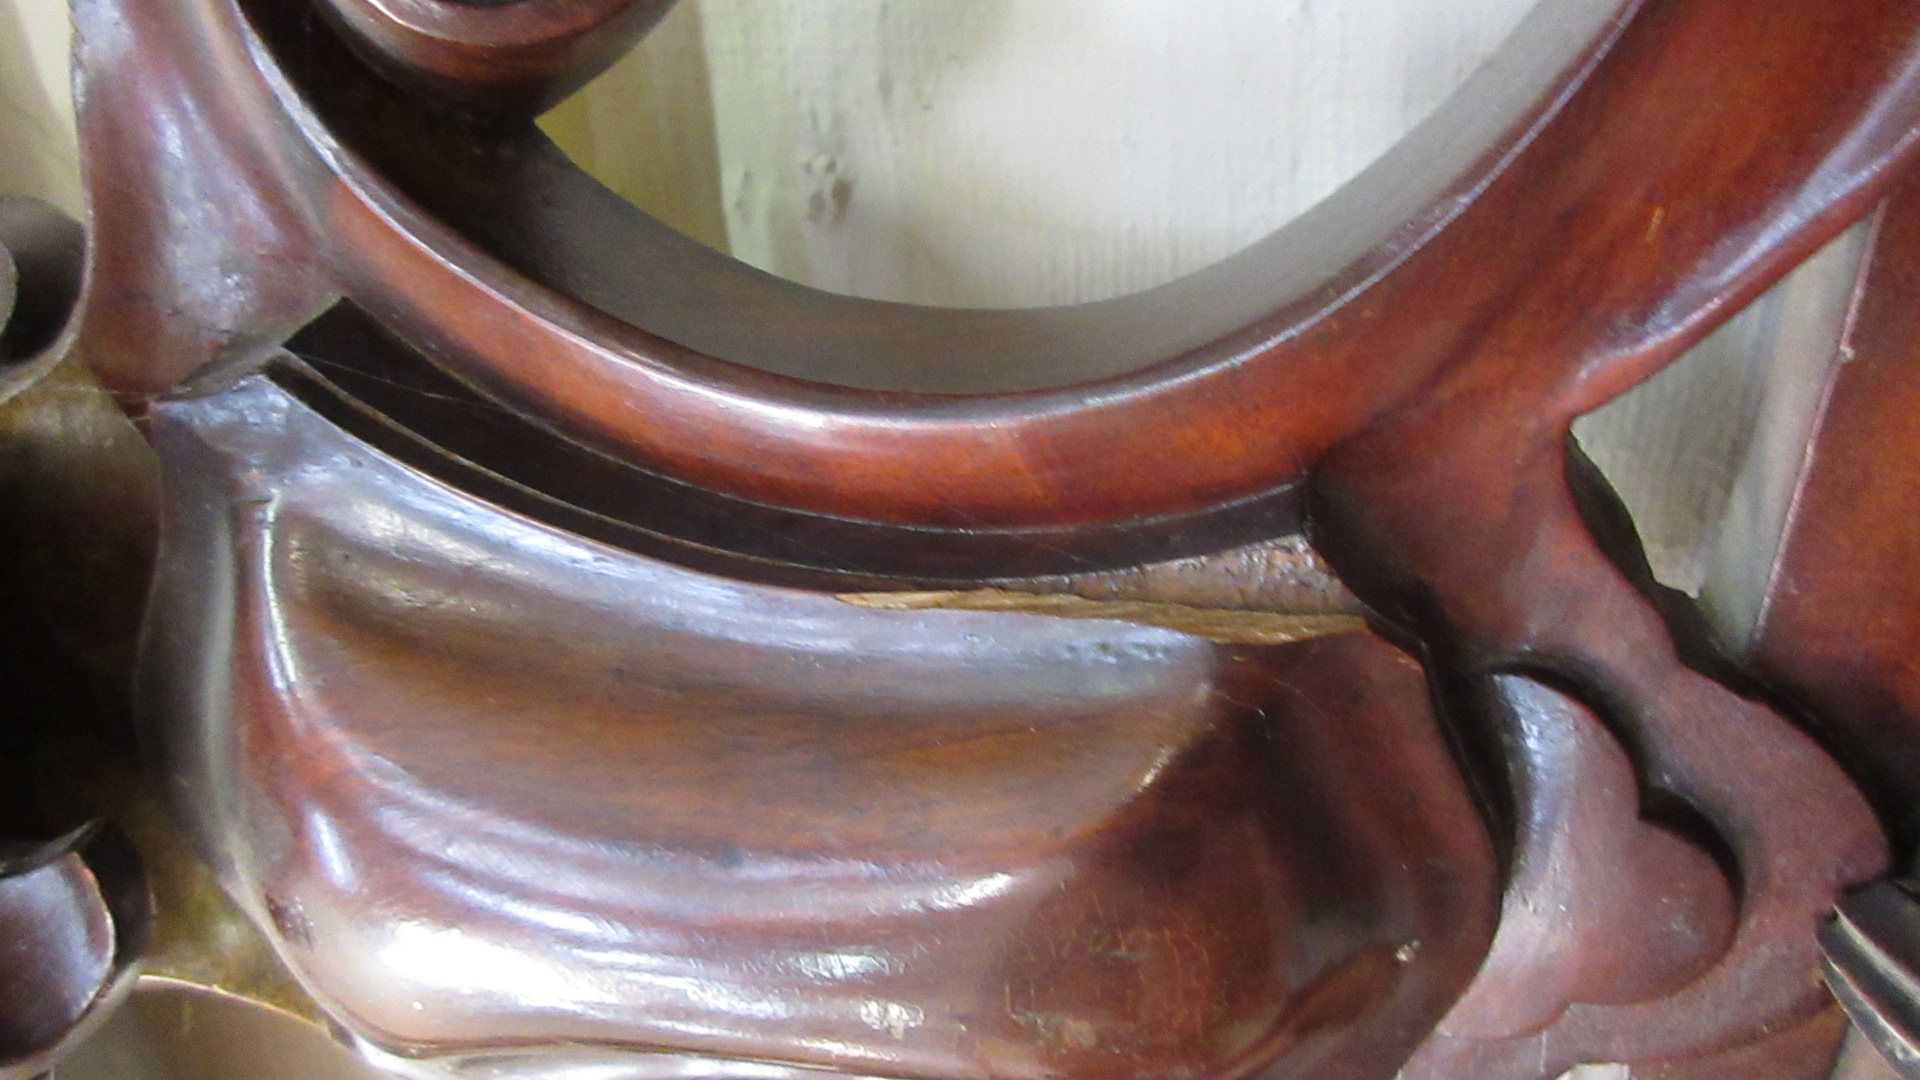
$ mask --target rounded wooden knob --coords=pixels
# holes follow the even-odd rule
[[[116,1006],[151,938],[153,909],[144,869],[130,844],[118,832],[86,827],[40,845],[0,840],[0,941],[7,945],[0,953],[0,1076],[39,1075],[87,1031],[89,1020]]]
[[[673,0],[325,0],[367,58],[389,76],[411,88],[480,114],[533,116],[563,99],[624,55],[671,7]]]

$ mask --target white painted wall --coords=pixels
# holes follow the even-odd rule
[[[0,192],[39,195],[77,213],[82,205],[73,130],[73,104],[68,82],[69,25],[63,0],[0,0]]]
[[[1368,164],[1444,99],[1502,40],[1533,0],[845,0],[698,0],[675,11],[682,41],[693,23],[705,42],[705,69],[678,65],[689,94],[710,93],[726,235],[735,255],[763,269],[827,289],[878,298],[960,306],[1030,306],[1103,298],[1155,285],[1228,255],[1289,220]],[[584,156],[589,167],[645,205],[650,194],[621,182],[617,137],[603,137]],[[621,99],[636,80],[618,73],[585,96]],[[628,155],[651,157],[651,138],[628,135]]]

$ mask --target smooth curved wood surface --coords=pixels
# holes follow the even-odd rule
[[[1675,993],[1621,1005],[1573,1005],[1547,1030],[1499,1041],[1443,1038],[1428,1046],[1430,1075],[1534,1076],[1541,1058],[1562,1064],[1667,1056],[1738,1040],[1753,1016],[1770,1012],[1778,1022],[1801,1019],[1824,1005],[1824,993],[1803,976],[1818,954],[1805,928],[1818,923],[1840,891],[1866,883],[1886,869],[1885,843],[1877,820],[1847,777],[1816,743],[1762,702],[1738,695],[1681,660],[1641,568],[1638,582],[1601,548],[1575,491],[1588,485],[1569,474],[1567,415],[1553,415],[1565,386],[1510,380],[1482,386],[1464,371],[1457,384],[1437,386],[1430,399],[1351,441],[1321,465],[1310,510],[1324,549],[1361,597],[1435,643],[1440,663],[1462,680],[1456,693],[1468,709],[1503,672],[1527,672],[1569,689],[1633,749],[1649,812],[1678,813],[1675,826],[1704,819],[1743,896],[1734,942],[1712,970]],[[1659,894],[1660,877],[1617,885],[1643,898]],[[1642,919],[1658,920],[1655,907],[1641,909]]]
[[[25,1078],[39,1075],[112,1011],[129,988],[150,934],[152,913],[144,875],[134,851],[117,835],[87,830],[46,846],[34,860],[8,859],[0,868],[0,977],[0,1076]]]
[[[114,941],[112,920],[81,861],[75,856],[56,857],[51,864],[0,879],[0,936],[9,943],[5,964],[0,966],[0,1070],[40,1063],[75,1030],[113,977]]]
[[[1910,156],[1920,114],[1920,6],[1896,0],[1758,6],[1739,0],[1567,1],[1536,14],[1491,72],[1402,150],[1297,226],[1207,272],[1134,298],[1045,312],[940,312],[831,297],[768,279],[675,236],[592,184],[525,125],[519,52],[484,61],[385,33],[405,11],[560,42],[564,12],[598,33],[625,17],[606,4],[326,0],[344,21],[266,0],[80,1],[96,255],[80,349],[151,427],[167,469],[165,541],[142,690],[158,767],[225,882],[345,1028],[377,1050],[479,1068],[557,1053],[667,1057],[945,1080],[1002,1075],[1547,1080],[1584,1061],[1801,1078],[1825,1039],[1814,930],[1839,895],[1887,871],[1886,834],[1844,770],[1765,697],[1725,672],[1654,586],[1597,478],[1568,444],[1571,421],[1653,372],[1879,201]],[[1379,631],[1280,647],[1227,645],[1129,624],[860,608],[824,593],[1020,582],[1279,541],[1303,526]]]
[[[1494,706],[1510,724],[1520,819],[1500,930],[1471,988],[1448,1015],[1442,1030],[1450,1037],[1494,1041],[1535,1035],[1561,1019],[1571,1004],[1618,1005],[1667,997],[1700,977],[1731,946],[1737,906],[1730,884],[1712,858],[1696,844],[1641,818],[1639,784],[1623,750],[1594,716],[1566,696],[1526,679],[1506,674],[1493,681]]]
[[[356,1031],[390,1050],[438,1055],[541,1044],[604,1044],[894,1076],[1201,1076],[1272,1066],[1384,1075],[1401,1062],[1475,969],[1491,928],[1493,853],[1425,704],[1419,667],[1379,640],[1355,634],[1284,648],[1218,646],[1150,627],[1005,615],[871,612],[826,597],[710,578],[579,540],[448,489],[346,436],[273,384],[255,378],[217,396],[162,405],[152,418],[170,487],[146,689],[175,793],[244,904],[261,917],[308,985]]]
[[[619,58],[665,14],[674,0],[467,0],[326,0],[325,6],[355,38],[368,59],[398,81],[471,109],[523,118],[541,113],[579,88]]]
[[[1820,719],[1819,729],[1886,821],[1901,875],[1912,874],[1920,801],[1920,689],[1912,659],[1920,634],[1911,568],[1920,552],[1920,481],[1910,461],[1920,427],[1920,403],[1911,386],[1916,364],[1912,302],[1920,253],[1920,188],[1910,176],[1898,185],[1879,217],[1821,424],[1796,491],[1786,534],[1746,660],[1761,676],[1783,688]],[[1865,993],[1835,947],[1859,932],[1844,911],[1828,928],[1829,980],[1867,1017],[1882,1008],[1899,1017],[1912,1008],[1903,994]],[[1898,886],[1884,884],[1849,900],[1870,912],[1889,897],[1906,897]],[[1895,1031],[1875,1031],[1876,1041],[1910,1060],[1904,1023]],[[1909,963],[1869,937],[1873,965]]]
[[[1920,398],[1913,380],[1920,361],[1914,347],[1920,324],[1912,299],[1920,282],[1920,185],[1903,182],[1881,218],[1857,310],[1798,498],[1750,658],[1762,672],[1813,707],[1892,827],[1900,851],[1911,851],[1920,835],[1920,686],[1911,659],[1920,645],[1920,599],[1912,569],[1920,558],[1920,532],[1913,525],[1920,502],[1920,480],[1911,453],[1920,437]]]
[[[1648,373],[1860,212],[1911,141],[1913,11],[1894,1],[1755,9],[1731,0],[1687,0],[1650,6],[1560,78],[1518,80],[1548,96],[1495,110],[1519,126],[1485,133],[1459,172],[1415,184],[1440,202],[1412,207],[1382,243],[1303,297],[1271,292],[1275,252],[1258,249],[1203,281],[1206,293],[1241,297],[1225,326],[1139,370],[1064,391],[926,397],[894,383],[860,391],[860,374],[781,365],[785,333],[805,341],[818,322],[749,327],[742,360],[785,373],[773,376],[684,347],[540,284],[601,229],[562,241],[553,222],[524,212],[494,226],[517,234],[523,274],[465,238],[419,212],[422,204],[556,203],[557,217],[592,204],[591,182],[559,161],[525,162],[530,134],[497,142],[438,123],[436,137],[394,94],[356,85],[349,64],[327,63],[325,80],[301,75],[329,54],[318,28],[263,5],[252,28],[226,4],[201,2],[127,16],[144,31],[103,41],[85,63],[102,74],[90,101],[118,119],[88,125],[94,154],[150,160],[149,132],[205,124],[203,158],[183,196],[218,205],[215,188],[249,172],[272,197],[247,249],[201,252],[209,237],[177,237],[172,259],[122,269],[103,261],[104,286],[186,297],[221,278],[234,299],[270,290],[238,308],[287,333],[331,289],[349,289],[467,382],[573,436],[678,481],[788,510],[955,531],[1121,524],[1134,519],[1191,515],[1285,488],[1318,452],[1444,370],[1548,353],[1594,369],[1588,407]],[[189,376],[225,338],[221,311],[163,321],[89,343],[112,387],[154,393]],[[713,324],[777,287],[657,234],[619,260],[635,267],[662,260],[699,285],[688,299]],[[992,371],[935,312],[906,310],[873,337],[901,340],[923,370]],[[1144,320],[1127,316],[1124,301],[1095,313],[1098,326],[1208,324],[1178,288]],[[287,60],[279,73],[308,97],[273,96],[244,46],[256,31]],[[257,264],[262,247],[300,268],[241,283],[213,271],[224,257]],[[189,66],[166,48],[130,53],[111,45],[141,35],[226,49]],[[1043,313],[1026,337],[1064,348],[1073,336]],[[411,176],[391,158],[434,145],[438,164]],[[131,208],[101,215],[103,236],[145,227]],[[1700,100],[1754,103],[1734,121],[1696,108]],[[857,339],[833,351],[841,364],[863,360]],[[205,97],[189,116],[163,115]]]

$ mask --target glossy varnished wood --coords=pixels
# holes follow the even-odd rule
[[[0,941],[7,945],[0,959],[0,1076],[25,1078],[39,1075],[115,1007],[129,987],[148,938],[152,916],[144,875],[132,850],[118,836],[86,833],[44,846],[37,859],[9,859],[0,866]]]
[[[281,939],[301,977],[357,1031],[393,1050],[441,1055],[526,1044],[584,1042],[911,1077],[1226,1075],[1279,1060],[1294,1069],[1389,1073],[1458,992],[1484,950],[1494,895],[1491,849],[1424,703],[1419,668],[1379,640],[1354,634],[1286,648],[1227,647],[1147,627],[1006,615],[870,612],[824,597],[707,577],[575,539],[450,490],[342,434],[273,384],[255,378],[219,396],[161,406],[153,426],[171,480],[147,690],[175,792],[238,895]]]
[[[1920,356],[1914,351],[1920,316],[1912,300],[1920,283],[1920,188],[1904,183],[1884,213],[1820,433],[1815,441],[1752,653],[1762,672],[1812,705],[1895,829],[1903,851],[1920,839],[1920,683],[1911,660],[1920,648],[1920,593],[1912,569],[1920,558],[1920,529],[1913,523],[1920,506],[1920,475],[1913,452],[1920,443]]]
[[[1911,385],[1915,367],[1913,293],[1920,256],[1920,191],[1910,178],[1899,186],[1880,215],[1819,434],[1810,447],[1782,549],[1749,654],[1753,667],[1819,716],[1822,732],[1882,812],[1907,875],[1920,825],[1914,814],[1920,794],[1920,682],[1914,678],[1912,657],[1920,637],[1911,567],[1920,550],[1920,489],[1910,458],[1920,430],[1920,402]],[[1865,935],[1869,952],[1849,958],[1847,946],[1857,941],[1844,914],[1826,930],[1831,977],[1870,1027],[1884,1016],[1895,1018],[1894,1029],[1872,1034],[1911,1059],[1908,995],[1858,983],[1882,964],[1899,971],[1911,967],[1903,947],[1885,956],[1885,945]],[[1885,884],[1848,902],[1870,905],[1906,895],[1900,888]]]
[[[1504,56],[1431,126],[1300,224],[1195,277],[1123,301],[1032,312],[933,311],[832,297],[768,278],[675,235],[588,181],[524,120],[663,10],[664,4],[80,0],[97,254],[80,348],[151,429],[167,469],[166,533],[142,690],[157,767],[225,883],[349,1032],[381,1051],[476,1061],[585,1050],[955,1080],[997,1076],[1548,1078],[1577,1063],[1801,1080],[1830,1047],[1813,930],[1839,894],[1887,870],[1882,825],[1822,745],[1720,670],[1660,596],[1567,431],[1573,420],[1657,369],[1876,203],[1910,155],[1920,111],[1920,6],[1895,0],[1757,6],[1740,0],[1565,1],[1536,13]],[[857,607],[830,594],[932,584],[1082,592],[1116,581],[1204,599],[1229,550],[1277,550],[1302,524],[1343,582],[1306,599],[1372,614],[1377,631],[1278,647],[1221,644],[1127,623]],[[1278,577],[1243,590],[1271,610],[1301,601]]]
[[[1474,147],[1457,175],[1421,176],[1436,155],[1388,163],[1373,199],[1166,291],[1082,311],[946,314],[828,298],[776,282],[655,227],[600,191],[531,133],[472,136],[329,63],[318,29],[265,4],[254,15],[301,98],[279,100],[240,54],[184,65],[164,49],[124,55],[100,40],[98,102],[104,118],[88,138],[96,153],[142,162],[149,133],[234,114],[197,137],[209,144],[190,184],[220,186],[252,172],[268,260],[292,266],[225,286],[259,327],[289,333],[331,288],[347,288],[474,385],[595,445],[681,481],[789,510],[952,530],[1107,524],[1201,511],[1285,487],[1318,451],[1447,367],[1545,350],[1596,366],[1589,405],[1671,358],[1713,320],[1862,211],[1873,186],[1905,149],[1911,103],[1904,63],[1914,13],[1892,1],[1755,10],[1726,0],[1657,4],[1619,33],[1597,66],[1528,70],[1515,103],[1489,85],[1467,104],[1514,126],[1436,126],[1427,143]],[[118,319],[90,349],[115,389],[157,392],[232,349],[223,311],[186,303],[159,322]],[[230,250],[205,234],[157,246],[176,255],[136,266],[103,265],[103,287],[190,299],[228,259],[259,266],[263,244]],[[150,39],[242,43],[250,33],[238,10],[204,2],[129,15]],[[1346,232],[1382,236],[1382,245],[1318,269],[1313,248]],[[951,398],[912,396],[914,388],[993,390],[995,379],[1035,393]],[[1737,122],[1708,122],[1697,101],[1754,102]],[[144,228],[137,206],[102,214],[103,236]],[[204,95],[222,103],[176,119],[156,115]],[[1566,24],[1546,20],[1518,43],[1538,49]],[[1385,231],[1362,224],[1402,205],[1407,218]],[[1122,344],[1130,338],[1166,343],[1144,356]],[[1753,70],[1769,71],[1768,92],[1753,93]],[[656,305],[630,313],[625,290]],[[1044,393],[1094,376],[1097,386]],[[711,338],[710,352],[674,342]]]
[[[324,5],[361,44],[366,55],[391,76],[466,109],[524,119],[547,110],[620,57],[665,14],[673,0],[440,0],[327,0]]]

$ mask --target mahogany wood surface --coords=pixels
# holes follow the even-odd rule
[[[1912,660],[1920,646],[1920,590],[1910,569],[1919,558],[1920,466],[1913,457],[1920,435],[1920,317],[1912,300],[1920,286],[1920,186],[1909,180],[1897,189],[1880,221],[1870,265],[1819,435],[1793,513],[1781,561],[1751,653],[1764,675],[1789,689],[1817,712],[1827,733],[1888,821],[1904,864],[1910,865],[1920,828],[1920,679]]]
[[[300,976],[358,1032],[417,1054],[543,1042],[629,1045],[730,1059],[787,1061],[888,1076],[1233,1074],[1281,1056],[1292,1068],[1388,1074],[1459,991],[1486,946],[1494,887],[1491,848],[1426,706],[1418,667],[1379,640],[1353,635],[1285,649],[1218,646],[1155,628],[990,615],[866,611],[827,597],[707,578],[520,520],[387,460],[258,378],[217,396],[160,406],[153,432],[172,473],[147,695],[160,716],[195,720],[166,734],[166,774],[232,883],[286,944]]]
[[[243,14],[225,2],[201,1],[117,14],[134,33],[83,36],[83,62],[101,74],[89,96],[89,153],[122,160],[114,182],[171,191],[192,206],[251,205],[248,225],[138,242],[155,223],[138,204],[97,202],[103,247],[157,253],[124,266],[109,254],[99,268],[102,290],[168,298],[99,330],[87,349],[113,388],[159,393],[222,355],[241,361],[263,336],[284,337],[342,288],[476,387],[594,445],[680,482],[784,510],[953,532],[957,545],[994,530],[1100,528],[1168,518],[1166,528],[1287,489],[1315,454],[1445,368],[1550,349],[1574,369],[1593,363],[1595,382],[1568,406],[1589,406],[1651,371],[1857,214],[1909,142],[1911,10],[1899,2],[1769,6],[1710,0],[1658,4],[1625,27],[1590,71],[1582,56],[1559,79],[1577,90],[1488,112],[1515,117],[1512,131],[1435,131],[1430,140],[1479,136],[1460,174],[1406,187],[1433,192],[1378,247],[1306,280],[1304,297],[1262,290],[1307,256],[1284,236],[1187,284],[1085,312],[952,314],[812,295],[740,268],[695,244],[620,221],[636,217],[525,130],[490,138],[355,78],[350,58],[329,54],[324,25],[260,4],[260,48],[279,47],[280,97],[252,62]],[[692,351],[569,296],[568,264],[588,264],[604,294],[673,274],[692,316],[728,327],[735,311],[760,316],[725,339],[741,363]],[[1212,340],[1136,361],[1134,377],[1101,368],[1107,349],[1044,376],[1067,389],[953,397],[911,393],[920,381],[966,389],[1001,370],[1019,387],[1052,349],[1074,354],[1075,320],[1138,337],[1150,326],[1177,326],[1176,341],[1225,318]],[[139,176],[156,132],[195,132],[195,166],[168,178]],[[839,326],[829,362],[804,344],[823,320],[784,317],[822,306]],[[1700,100],[1754,103],[1736,122],[1694,108]],[[1542,263],[1609,286],[1577,288]],[[126,49],[140,37],[183,47]]]
[[[1840,1074],[1835,1072],[1842,1042],[1850,1026],[1839,1010],[1830,1008],[1798,1025],[1773,1032],[1751,1043],[1724,1052],[1674,1063],[1650,1065],[1633,1070],[1641,1080],[1825,1080],[1832,1075],[1837,1080],[1891,1080],[1893,1074],[1872,1069]],[[1869,1059],[1869,1066],[1883,1063]]]
[[[468,109],[528,118],[561,101],[621,56],[672,7],[670,0],[331,0],[323,4],[361,44],[364,55],[388,74]]]
[[[834,297],[768,278],[678,236],[597,186],[533,130],[529,116],[609,60],[666,8],[656,1],[78,0],[94,253],[78,350],[149,427],[166,470],[162,554],[142,661],[149,762],[230,890],[346,1032],[379,1053],[441,1058],[478,1076],[565,1063],[651,1071],[808,1068],[930,1080],[1103,1076],[1547,1080],[1579,1062],[1618,1061],[1673,1076],[1809,1077],[1832,1050],[1813,932],[1838,895],[1887,871],[1886,832],[1823,746],[1711,659],[1663,600],[1568,432],[1571,421],[1655,371],[1878,202],[1910,157],[1920,110],[1920,6],[1905,0],[1562,0],[1534,14],[1501,61],[1403,148],[1305,220],[1212,269],[1130,299],[1030,312],[941,311]],[[1137,578],[1147,563],[1283,543],[1303,528],[1375,629],[1286,646],[1229,645],[1124,622],[855,607],[832,592]],[[1906,220],[1896,199],[1859,332],[1905,340]],[[1859,712],[1826,724],[1874,744],[1910,733]],[[1849,712],[1858,677],[1829,697],[1766,655],[1817,707]],[[1823,656],[1770,623],[1788,664]],[[1905,790],[1898,759],[1872,775],[1875,793]]]
[[[101,1012],[126,984],[129,965],[137,959],[137,950],[118,940],[115,913],[109,906],[103,882],[77,853],[53,851],[44,865],[28,870],[15,865],[0,881],[0,939],[9,943],[4,964],[0,964],[0,1075],[29,1077],[40,1073],[60,1050],[69,1045],[88,1018]]]

